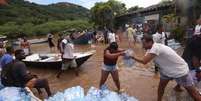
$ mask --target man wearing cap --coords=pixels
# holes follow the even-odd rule
[[[62,73],[62,72],[66,70],[70,67],[75,69],[75,72],[78,77],[78,71],[77,64],[75,60],[76,57],[73,55],[74,51],[74,45],[70,42],[70,38],[71,37],[67,36],[62,40],[61,44],[61,48],[62,60],[63,61],[61,69],[57,75],[57,78],[60,78],[60,76]]]

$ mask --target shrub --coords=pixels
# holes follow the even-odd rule
[[[184,40],[185,30],[181,27],[178,26],[177,28],[176,26],[175,30],[174,28],[172,32],[173,36],[174,39],[180,42],[183,42]]]

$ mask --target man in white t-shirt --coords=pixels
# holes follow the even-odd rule
[[[163,27],[162,26],[158,26],[157,31],[156,33],[152,35],[154,42],[164,44],[166,44],[166,36],[164,30],[163,32]]]
[[[132,58],[143,64],[146,64],[152,60],[153,60],[160,66],[160,70],[159,71],[161,75],[160,76],[160,81],[158,89],[158,101],[162,101],[162,97],[164,93],[165,88],[170,80],[175,80],[177,83],[178,84],[184,87],[193,98],[196,101],[201,101],[201,97],[195,87],[194,84],[192,76],[189,73],[189,69],[187,64],[174,50],[169,47],[159,43],[154,43],[152,37],[147,35],[148,36],[144,36],[142,40],[143,46],[147,51],[146,55],[142,58],[144,59],[138,59],[135,57]]]
[[[112,31],[108,34],[108,38],[110,43],[115,42],[116,42],[116,36],[114,32]]]
[[[164,30],[163,32],[163,27],[161,25],[157,27],[157,32],[156,33],[152,35],[154,43],[155,42],[156,43],[160,43],[166,45],[166,38]],[[155,62],[154,61],[155,65],[155,73],[158,73],[159,67],[157,63]]]
[[[60,45],[61,45],[62,62],[62,66],[61,69],[57,75],[57,78],[60,78],[60,76],[62,73],[64,71],[71,67],[72,68],[76,69],[75,70],[76,75],[78,75],[77,64],[75,60],[76,57],[73,55],[74,51],[74,46],[73,44],[69,42],[69,36],[66,36],[62,41]]]
[[[201,33],[201,20],[200,18],[197,22],[197,24],[195,28],[194,35],[200,35]]]

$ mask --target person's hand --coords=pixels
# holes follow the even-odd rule
[[[131,59],[135,60],[135,57],[134,56],[130,56]]]
[[[125,51],[127,50],[119,48],[118,51],[122,51],[120,52]]]
[[[125,49],[120,49],[120,51],[124,52],[125,51],[127,50]]]
[[[124,56],[125,55],[125,51],[123,51],[119,53],[121,54],[119,55]]]

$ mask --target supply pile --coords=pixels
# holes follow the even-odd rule
[[[28,90],[24,88],[10,87],[5,87],[7,88],[2,88],[4,89],[0,90],[0,101],[40,101],[39,99],[32,95],[33,94],[28,91],[26,91]]]
[[[85,97],[84,94],[84,89],[82,87],[78,86],[76,87],[74,87],[64,90],[64,92],[60,92],[56,93],[53,97],[49,97],[51,98],[44,100],[47,101],[139,101],[133,97],[131,97],[124,93],[123,94],[119,94],[115,92],[108,90],[107,88],[103,89],[100,90],[94,87],[91,87],[87,93]]]
[[[175,50],[181,47],[181,44],[175,41],[175,39],[170,39],[172,40],[168,40],[168,46],[172,48],[172,49],[176,49]]]

